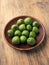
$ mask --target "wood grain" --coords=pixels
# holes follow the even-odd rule
[[[49,65],[49,0],[25,0],[27,1],[23,0],[0,0],[0,65]],[[41,44],[43,45],[41,45],[37,48],[33,50],[29,51],[19,51],[12,48],[6,43],[5,43],[3,35],[3,33],[5,26],[8,22],[8,21],[17,16],[21,16],[19,15],[27,15],[32,16],[40,20],[43,24],[45,28],[46,32],[46,36],[44,42]]]

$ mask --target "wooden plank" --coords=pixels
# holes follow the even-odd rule
[[[0,0],[0,65],[49,65],[49,0],[25,0],[27,1],[23,0],[5,0],[7,1],[3,0]],[[19,15],[27,15],[32,16],[40,20],[43,24],[46,30],[46,37],[43,43],[42,44],[42,45],[35,49],[30,51],[21,51],[15,50],[9,46],[8,47],[7,42],[6,44],[4,40],[3,42],[3,31],[5,27],[5,26],[8,22],[8,21],[17,16],[21,16]]]

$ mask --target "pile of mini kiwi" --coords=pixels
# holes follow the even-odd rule
[[[14,23],[9,30],[7,32],[8,36],[11,38],[12,44],[16,44],[17,45],[21,44],[25,44],[25,43],[29,45],[33,45],[36,44],[36,39],[37,35],[39,32],[39,28],[38,27],[39,25],[37,21],[33,21],[32,18],[28,17],[24,19],[18,19],[15,25]]]

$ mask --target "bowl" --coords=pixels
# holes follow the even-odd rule
[[[45,36],[45,29],[42,23],[37,19],[33,17],[29,16],[21,16],[14,18],[8,22],[6,26],[5,25],[4,34],[4,38],[7,44],[9,44],[10,47],[11,45],[11,47],[16,49],[19,50],[29,50],[33,49],[37,47],[41,44],[42,44],[43,41]],[[7,34],[7,31],[10,29],[11,25],[16,24],[17,20],[21,18],[24,19],[27,17],[31,17],[34,22],[36,20],[39,24],[39,35],[38,35],[36,40],[36,44],[32,46],[26,45],[28,44],[19,45],[21,44],[17,45],[13,45],[11,41],[11,40]]]

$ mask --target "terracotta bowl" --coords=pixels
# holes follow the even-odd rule
[[[44,27],[40,21],[35,18],[34,18],[30,16],[21,16],[17,17],[9,21],[6,26],[4,30],[4,38],[7,44],[10,44],[8,45],[18,50],[30,50],[35,48],[40,45],[43,41],[45,36],[45,31]],[[34,22],[36,20],[39,24],[39,33],[36,39],[36,44],[34,46],[30,46],[26,44],[20,45],[13,45],[10,38],[8,37],[7,32],[9,28],[10,30],[11,25],[15,24],[19,18],[25,19],[27,17],[31,17]]]

